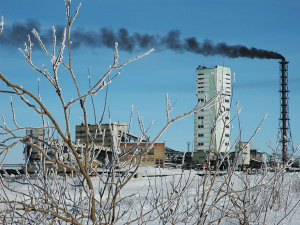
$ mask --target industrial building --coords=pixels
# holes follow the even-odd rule
[[[110,160],[112,157],[112,148],[116,149],[120,149],[120,151],[126,153],[137,146],[138,148],[139,154],[134,157],[136,160],[140,154],[144,151],[149,143],[147,140],[142,140],[142,142],[137,144],[139,137],[128,132],[127,123],[115,122],[110,124],[92,125],[88,125],[89,135],[90,139],[88,140],[91,142],[93,141],[97,146],[101,146],[102,144],[106,151],[101,151],[98,157],[99,161],[103,162],[106,155],[107,154]],[[151,149],[145,154],[142,160],[140,165],[155,165],[164,166],[165,148],[165,143],[155,143]],[[76,126],[76,143],[85,145],[86,133],[86,127],[82,124]],[[132,159],[132,154],[128,153],[130,154],[125,154],[120,158],[120,162],[124,162]]]
[[[117,142],[121,140],[124,141],[124,137],[126,132],[127,132],[127,123],[114,122],[110,124],[93,125],[89,124],[88,126],[89,138],[89,142],[93,142],[96,146],[97,145],[101,146],[102,144],[106,147],[111,147],[113,143],[115,147],[116,145],[117,147]],[[85,144],[86,140],[86,128],[84,124],[79,124],[81,125],[76,125],[76,135],[75,137],[76,143]]]
[[[213,153],[218,153],[228,151],[230,144],[230,107],[231,85],[231,73],[230,68],[222,66],[217,66],[210,68],[199,66],[196,70],[196,94],[200,109],[207,101],[221,91],[220,101],[213,106],[207,109],[198,111],[194,115],[194,147],[193,162],[197,164],[201,164],[205,162],[208,152]]]
[[[232,152],[231,158],[231,162],[233,165],[234,161],[236,161],[235,168],[235,170],[239,170],[256,169],[261,169],[261,167],[265,165],[263,164],[268,164],[269,166],[273,166],[275,162],[272,162],[272,154],[268,154],[266,153],[250,147],[250,142],[246,142],[238,141],[235,146],[235,152]],[[275,160],[278,161],[280,160]]]
[[[121,150],[129,154],[124,154],[124,156],[120,158],[120,162],[127,162],[131,164],[132,160],[138,162],[140,155],[144,154],[144,156],[141,160],[140,165],[143,166],[152,166],[156,165],[157,166],[164,167],[165,163],[165,143],[154,143],[152,148],[145,152],[146,151],[149,144],[150,143],[143,142],[138,144],[136,143],[121,143],[120,146],[120,150]],[[133,149],[139,151],[133,157],[133,152],[129,151]]]
[[[93,146],[95,153],[97,156],[93,163],[94,166],[103,166],[106,156],[110,160],[112,160],[112,149],[117,149],[126,154],[120,154],[120,162],[124,162],[133,160],[137,161],[139,157],[147,148],[150,143],[142,139],[142,143],[138,141],[138,136],[128,133],[127,123],[114,122],[110,124],[92,125],[88,124],[88,136],[90,145]],[[36,129],[32,129],[26,130],[26,134],[32,143],[40,146],[41,140],[45,140],[51,148],[48,149],[47,154],[50,158],[53,158],[52,148],[56,148],[57,157],[64,162],[69,162],[69,156],[68,145],[64,141],[51,139],[46,141],[43,129],[38,128]],[[165,143],[155,143],[152,148],[145,153],[141,161],[140,165],[144,166],[148,165],[165,166]],[[74,144],[80,157],[86,150],[86,128],[83,123],[79,125],[76,125],[76,135]],[[36,149],[31,147],[31,145],[26,145],[24,152],[26,159],[30,165],[35,165],[35,162],[40,160],[42,156],[40,152]],[[133,158],[132,156],[131,149],[137,149]],[[52,163],[51,163],[46,160],[47,167],[52,167]]]
[[[250,165],[250,144],[251,143],[247,142],[238,141],[235,146],[235,157],[236,161],[235,168],[236,170],[240,170],[245,167],[245,168]]]
[[[31,129],[26,130],[27,141],[29,141],[35,145],[41,147],[41,143],[40,141],[45,139],[45,137],[43,129],[35,128]],[[32,162],[40,160],[41,156],[40,152],[36,148],[29,145],[26,145],[24,149],[24,154],[26,162],[32,163]]]

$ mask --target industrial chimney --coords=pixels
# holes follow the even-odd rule
[[[279,138],[280,145],[282,149],[282,160],[283,164],[287,163],[289,159],[289,150],[293,150],[292,143],[292,138],[290,128],[289,110],[288,103],[288,92],[289,94],[288,85],[288,67],[287,69],[288,62],[283,57],[281,62],[279,62],[280,66],[280,91],[279,89],[280,95],[280,110],[279,127],[278,140]]]

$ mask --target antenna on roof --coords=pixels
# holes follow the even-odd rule
[[[187,144],[187,151],[190,152],[190,148],[191,142],[188,141]]]

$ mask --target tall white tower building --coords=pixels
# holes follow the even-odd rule
[[[230,142],[230,107],[231,85],[231,73],[230,68],[222,66],[217,66],[212,68],[208,68],[199,66],[196,70],[196,94],[199,105],[201,107],[212,97],[217,93],[221,91],[221,101],[209,108],[195,113],[194,116],[194,154],[207,152],[209,150],[212,152],[222,152],[229,150]]]

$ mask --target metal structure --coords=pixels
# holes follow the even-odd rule
[[[190,152],[190,148],[191,142],[188,141],[187,144],[187,151]]]
[[[279,62],[280,66],[280,91],[279,89],[280,95],[280,110],[279,127],[278,138],[280,145],[282,149],[282,160],[283,164],[286,164],[289,159],[289,152],[293,152],[292,135],[291,136],[290,123],[289,115],[288,98],[289,100],[288,93],[289,93],[288,86],[288,62],[283,57],[281,62]]]
[[[25,164],[3,164],[2,163],[1,168],[7,169],[8,168],[14,168],[21,169],[25,167]]]

